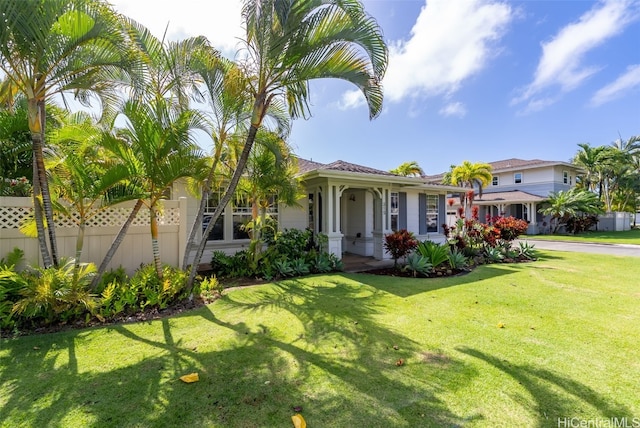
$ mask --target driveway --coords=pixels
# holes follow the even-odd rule
[[[527,240],[530,244],[534,244],[536,249],[591,253],[611,255],[622,256],[640,257],[640,245],[618,244],[579,243],[577,242],[553,241],[529,239]]]

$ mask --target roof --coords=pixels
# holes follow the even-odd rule
[[[474,203],[478,203],[485,202],[485,203],[496,202],[504,203],[505,202],[509,203],[518,202],[540,202],[546,200],[546,198],[536,195],[518,190],[509,191],[488,193],[483,193],[482,198],[476,196],[474,199]]]
[[[395,176],[395,174],[388,172],[340,160],[338,160],[329,164],[324,164],[300,158],[298,158],[299,172],[303,174],[316,170],[351,172],[369,174],[388,176]]]
[[[572,167],[579,170],[582,169],[578,166],[568,162],[558,161],[552,161],[537,159],[526,160],[514,158],[490,162],[487,163],[492,166],[492,173],[497,173],[521,169],[526,169],[543,167],[548,166],[562,165],[568,167]],[[445,174],[444,172],[439,174],[426,176],[421,177],[428,183],[437,184],[441,182]]]

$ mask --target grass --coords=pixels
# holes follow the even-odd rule
[[[599,243],[622,244],[640,245],[640,229],[633,229],[628,231],[612,232],[614,231],[594,232],[587,232],[576,235],[530,235],[522,236],[521,239],[534,240],[546,240],[565,241],[576,242]]]
[[[10,339],[0,341],[0,427],[74,426],[163,427],[291,427],[292,407],[299,406],[310,427],[520,426],[537,427],[558,426],[558,418],[578,418],[587,422],[605,418],[640,417],[640,396],[636,391],[640,372],[640,311],[639,269],[637,259],[562,252],[541,252],[543,256],[537,263],[483,266],[465,276],[437,279],[395,278],[362,274],[338,274],[309,277],[235,290],[208,306],[174,317],[141,324],[129,324]],[[200,382],[183,384],[178,377],[198,371]]]

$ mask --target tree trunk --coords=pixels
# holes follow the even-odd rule
[[[186,270],[188,267],[188,260],[191,250],[195,243],[196,235],[197,230],[203,221],[204,210],[205,210],[207,201],[211,192],[211,184],[215,177],[215,171],[217,167],[221,151],[221,143],[219,148],[216,148],[216,152],[215,152],[212,166],[207,178],[203,185],[202,195],[197,213],[189,233],[189,237],[187,241],[182,266],[182,270]],[[206,235],[203,235],[202,239],[206,241]]]
[[[216,208],[207,227],[203,233],[203,237],[207,236],[235,193],[238,184],[241,177],[244,172],[258,130],[261,125],[263,119],[270,102],[265,93],[260,93],[255,99],[249,131],[241,154],[230,182],[222,199]],[[189,275],[186,287],[187,293],[191,293],[193,287],[199,264],[200,264],[206,243],[206,238],[200,240]]]
[[[162,280],[163,276],[163,272],[162,265],[160,258],[160,249],[158,239],[158,231],[157,208],[155,201],[149,208],[150,216],[150,228],[152,248],[154,264],[158,278]]]
[[[143,200],[139,199],[136,203],[127,219],[114,239],[101,264],[92,282],[91,286],[92,290],[96,288],[107,267],[124,239],[129,228],[139,211],[143,205]]]
[[[208,235],[220,216],[235,193],[237,186],[246,166],[250,152],[254,143],[259,125],[252,124],[249,131],[243,150],[239,159],[234,173],[222,199],[216,208],[207,227],[203,233],[203,238],[201,239],[196,251],[193,262],[191,266],[190,272],[186,287],[188,292],[192,290],[195,278],[204,250],[206,243],[205,237]]]
[[[48,268],[52,266],[52,262],[49,250],[47,244],[46,236],[41,203],[41,194],[35,158],[33,160],[33,196],[34,216],[36,224],[37,236],[44,267]]]

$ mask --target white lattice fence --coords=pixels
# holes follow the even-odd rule
[[[21,234],[18,229],[23,218],[33,214],[31,198],[0,197],[0,259],[17,246],[24,250],[26,259],[31,265],[40,263],[38,246],[36,238],[29,238]],[[113,207],[109,207],[88,219],[85,236],[82,261],[100,263],[118,231],[130,214],[134,203],[130,202]],[[186,218],[186,199],[177,201],[164,201],[159,214],[159,238],[161,245],[162,262],[177,266],[182,257],[186,235],[186,224],[181,224],[181,218]],[[151,262],[152,258],[149,228],[149,211],[143,207],[137,215],[128,231],[127,236],[115,256],[111,267],[121,266],[132,272],[142,264]],[[78,215],[72,217],[60,216],[56,217],[56,234],[58,238],[58,248],[61,255],[69,257],[75,255],[75,240],[77,233]]]

